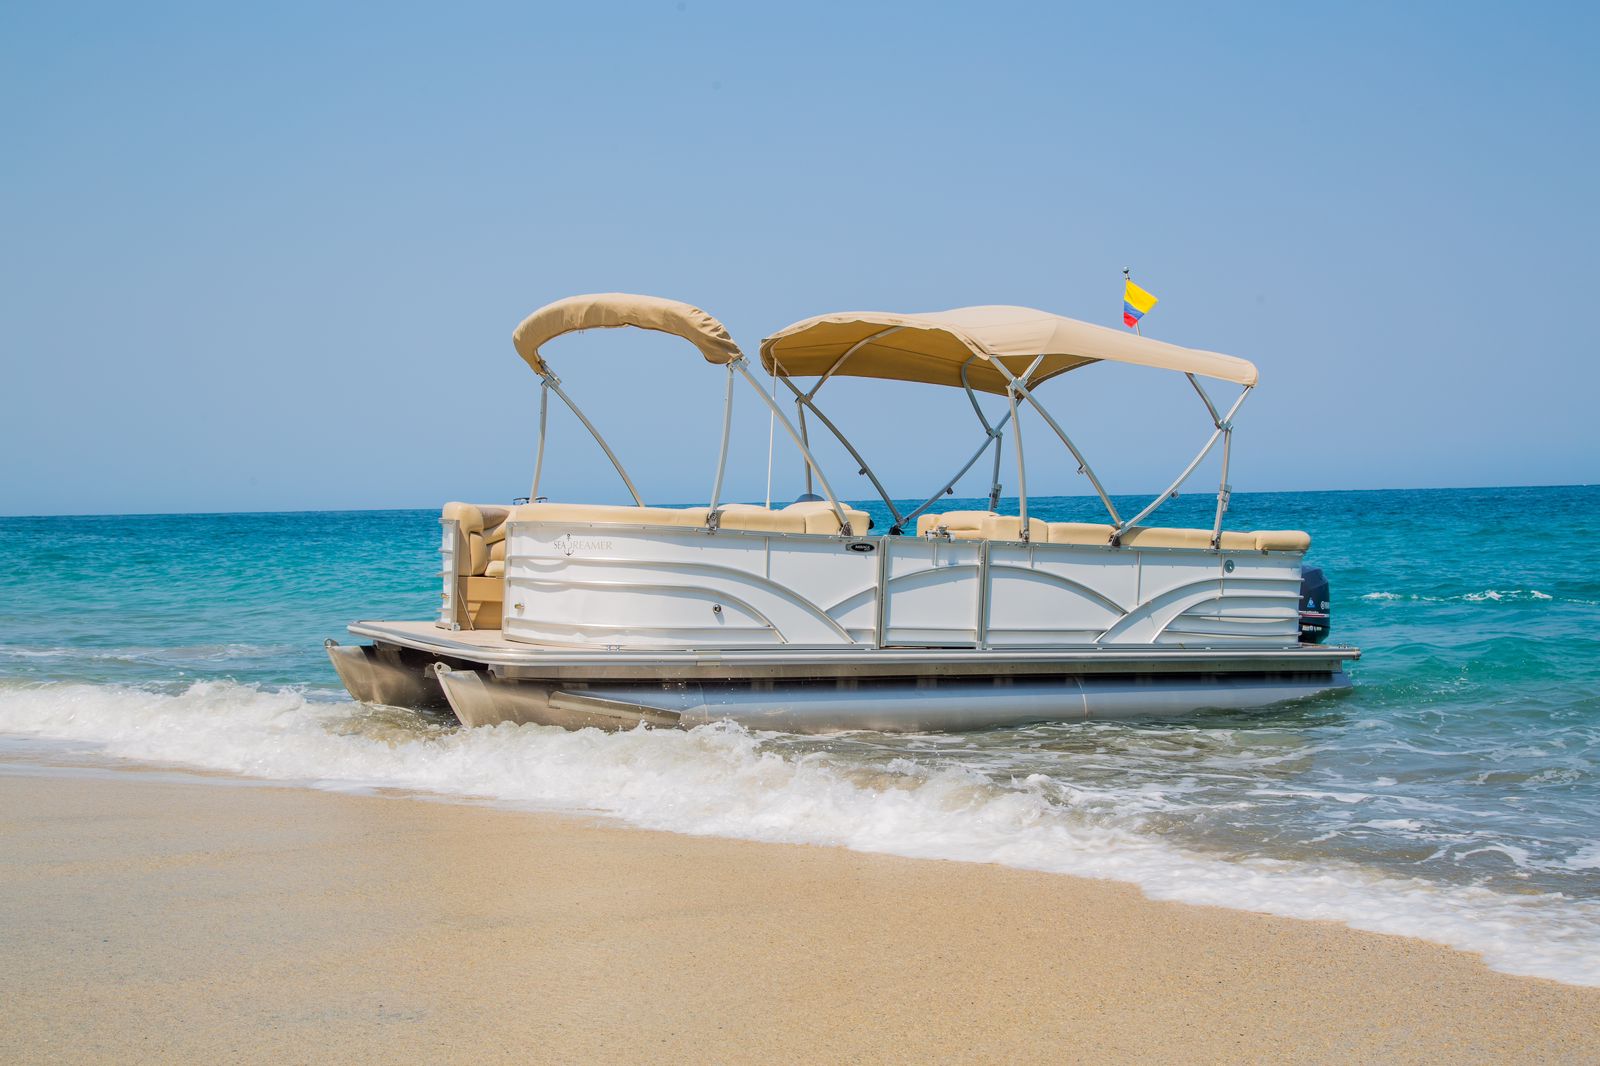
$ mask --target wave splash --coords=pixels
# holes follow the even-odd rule
[[[1417,937],[1480,954],[1491,967],[1507,972],[1600,987],[1600,905],[1548,893],[1513,896],[1482,889],[1385,876],[1339,862],[1228,861],[1174,846],[1142,828],[1137,814],[1124,818],[1072,804],[1057,782],[1038,774],[999,783],[969,769],[916,758],[865,768],[831,752],[777,753],[762,736],[724,723],[687,731],[639,729],[618,734],[523,726],[462,730],[413,715],[308,699],[296,690],[270,690],[218,680],[171,692],[120,686],[59,683],[0,686],[0,731],[47,739],[88,743],[116,758],[184,765],[329,788],[398,788],[534,808],[605,814],[644,828],[765,841],[832,845],[904,856],[980,862],[1136,883],[1152,898],[1246,909],[1299,918],[1336,920],[1358,929]]]

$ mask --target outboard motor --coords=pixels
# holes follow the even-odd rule
[[[1331,613],[1330,588],[1328,581],[1320,567],[1303,567],[1299,606],[1299,641],[1304,644],[1322,644],[1330,633]]]

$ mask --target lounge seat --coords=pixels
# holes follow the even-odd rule
[[[459,562],[461,572],[456,576],[463,579],[456,587],[461,600],[458,620],[475,629],[500,629],[504,597],[504,576],[507,524],[512,508],[452,502],[445,505],[441,513],[442,519],[456,520],[466,550]]]
[[[577,504],[540,503],[519,506],[510,513],[511,521],[551,521],[677,527],[705,527],[708,523],[709,507],[675,508]],[[822,501],[806,501],[775,510],[752,504],[730,504],[719,507],[718,527],[724,529],[790,533],[839,534],[841,527],[832,505]],[[864,535],[869,528],[870,518],[864,511],[844,508],[853,535]]]
[[[994,511],[963,510],[936,514],[925,513],[917,518],[917,536],[927,536],[936,534],[947,535],[950,539],[963,540],[975,540],[984,539],[982,530],[985,521],[999,517]]]
[[[1304,531],[1286,530],[1263,530],[1252,533],[1255,540],[1254,549],[1264,551],[1307,551],[1311,544],[1311,536]]]
[[[1101,523],[1053,522],[1047,524],[1047,542],[1054,544],[1091,545],[1109,545],[1114,529],[1111,525]]]
[[[791,504],[782,509],[781,513],[801,516],[805,521],[805,533],[838,535],[841,531],[841,524],[832,504],[822,501],[805,501]],[[841,507],[850,526],[849,534],[862,537],[870,530],[871,518],[866,512],[846,507]]]
[[[983,520],[980,529],[980,536],[985,540],[1008,541],[1022,541],[1022,520],[1020,516],[993,515]],[[1047,541],[1048,533],[1047,523],[1031,516],[1028,520],[1028,540],[1035,543],[1043,543]]]
[[[953,539],[972,540],[1021,541],[1021,516],[1006,516],[984,511],[953,511],[942,514],[925,514],[918,517],[917,530],[919,536],[946,535]],[[1108,523],[1047,522],[1029,517],[1029,541],[1035,544],[1110,545],[1114,530]],[[1134,526],[1125,532],[1120,540],[1121,546],[1133,548],[1189,548],[1210,549],[1213,531],[1206,529]],[[1223,531],[1219,547],[1229,551],[1307,551],[1311,542],[1310,536],[1302,531],[1271,530],[1247,532]]]

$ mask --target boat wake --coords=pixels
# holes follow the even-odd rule
[[[65,683],[0,683],[0,733],[83,745],[110,758],[186,766],[331,789],[402,789],[535,809],[604,814],[643,828],[764,841],[832,845],[904,856],[991,863],[1138,884],[1150,897],[1341,922],[1354,928],[1421,938],[1479,954],[1496,970],[1600,987],[1600,903],[1551,892],[1517,894],[1378,873],[1353,863],[1329,859],[1229,858],[1164,839],[1145,802],[1132,794],[1113,804],[1043,773],[994,774],[937,754],[949,738],[936,738],[898,758],[868,760],[852,756],[848,737],[831,748],[719,724],[686,731],[641,729],[617,734],[510,725],[464,731],[444,719],[215,680],[172,689]],[[1586,852],[1571,859],[1576,868],[1600,862]]]

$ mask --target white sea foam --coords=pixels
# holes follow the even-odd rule
[[[1600,842],[1579,849],[1565,860],[1565,865],[1572,869],[1600,869]]]
[[[871,852],[983,862],[1137,883],[1153,898],[1228,906],[1294,917],[1341,921],[1355,928],[1423,938],[1477,953],[1503,971],[1600,987],[1600,905],[1552,895],[1518,895],[1378,875],[1350,864],[1256,859],[1229,861],[1176,847],[1142,828],[1136,815],[1124,821],[1074,803],[1059,781],[1035,775],[1003,787],[974,772],[930,758],[867,769],[830,754],[779,754],[758,737],[729,725],[617,734],[524,727],[431,731],[358,720],[353,704],[310,702],[298,693],[209,681],[173,695],[125,687],[66,684],[0,686],[0,732],[95,744],[106,755],[150,762],[175,763],[334,788],[387,787],[490,799],[512,805],[605,813],[643,827],[759,840],[838,845]],[[1581,851],[1568,864],[1585,867],[1597,858]]]
[[[1469,603],[1531,601],[1552,601],[1556,598],[1551,594],[1535,589],[1486,589],[1453,596],[1433,596],[1417,594],[1402,594],[1385,591],[1380,591],[1363,594],[1358,598],[1364,601],[1377,602],[1404,601],[1438,603],[1458,601]],[[1591,601],[1571,600],[1572,603],[1585,604]]]

